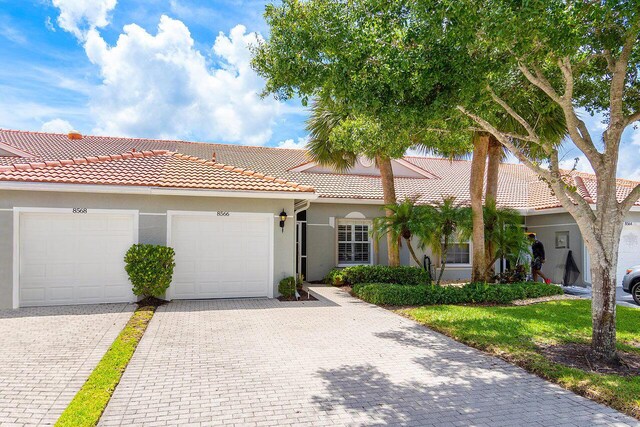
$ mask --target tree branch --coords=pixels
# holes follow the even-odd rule
[[[612,74],[615,70],[615,62],[611,53],[611,49],[604,49],[603,52],[602,56],[606,59],[608,71]]]
[[[561,105],[561,98],[554,89],[549,82],[544,76],[539,69],[536,68],[536,75],[534,76],[532,72],[520,61],[518,63],[518,67],[525,77],[533,84],[537,87],[544,91],[553,101]]]
[[[562,205],[576,218],[586,216],[590,219],[592,225],[595,220],[595,215],[589,204],[578,194],[569,193],[559,171],[558,162],[557,150],[554,149],[550,155],[551,170],[542,167],[534,163],[503,134],[488,122],[480,117],[468,111],[463,106],[457,106],[458,110],[477,123],[486,131],[492,134],[502,144],[510,150],[512,154],[547,182],[551,187]],[[590,236],[595,239],[595,235]]]
[[[540,146],[540,141],[535,131],[527,121],[521,116],[509,105],[497,95],[489,85],[487,85],[486,89],[489,93],[492,99],[497,103],[512,117],[521,124],[528,134],[530,138],[524,139],[536,143]]]
[[[637,121],[640,121],[640,110],[637,111],[627,116],[624,121],[625,124],[624,125],[625,128],[631,124]]]
[[[579,205],[583,212],[586,213],[590,220],[595,221],[596,217],[589,203],[578,193],[568,188],[568,187],[562,180],[559,165],[558,151],[554,149],[550,157],[550,169],[553,175],[557,176],[560,181],[561,181],[558,186],[562,193],[561,195],[558,195],[558,191],[554,188],[556,195],[559,199],[566,197],[565,201],[568,203],[571,202]]]
[[[633,189],[625,199],[620,203],[619,208],[622,214],[624,214],[630,210],[640,198],[640,184],[633,188]]]
[[[629,58],[633,50],[634,45],[638,36],[638,25],[633,25],[629,31],[623,45],[619,58],[614,61],[614,69],[612,75],[610,90],[610,115],[612,124],[623,119],[623,103],[624,87],[626,79]]]
[[[565,84],[565,90],[562,96],[563,100],[572,100],[573,96],[574,83],[572,70],[571,63],[568,57],[564,57],[558,60],[558,65],[562,73]]]
[[[604,165],[603,157],[597,150],[585,125],[578,117],[573,106],[572,97],[564,97],[573,91],[573,79],[570,62],[568,58],[564,58],[560,66],[567,86],[564,95],[560,96],[551,85],[540,69],[534,66],[535,76],[522,61],[519,61],[518,67],[529,82],[540,89],[562,108],[564,114],[569,135],[572,140],[580,150],[584,153],[594,170],[600,171]],[[566,92],[568,88],[571,92]]]
[[[510,150],[521,162],[525,164],[541,176],[550,179],[552,178],[549,170],[543,168],[533,162],[520,150],[516,147],[514,143],[501,132],[499,131],[488,122],[480,117],[468,111],[463,106],[457,106],[458,110],[481,126],[484,131],[491,133],[499,142]]]

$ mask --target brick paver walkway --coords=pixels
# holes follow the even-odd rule
[[[134,308],[133,304],[106,304],[100,305],[30,308],[15,310],[0,310],[0,425],[48,425],[53,424],[86,380],[93,369],[127,322]]]
[[[312,289],[327,299],[309,303],[282,303],[276,300],[233,300],[179,301],[159,308],[102,417],[101,425],[243,425],[266,426],[299,425],[501,425],[640,425],[635,420],[562,389],[507,363],[465,346],[383,309],[361,302],[336,289],[317,287]]]

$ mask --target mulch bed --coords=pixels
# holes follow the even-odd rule
[[[138,306],[141,307],[154,307],[156,308],[160,306],[168,303],[168,301],[161,299],[153,297],[147,297],[137,302]]]
[[[620,358],[620,363],[612,365],[596,359],[590,354],[590,346],[587,344],[569,343],[560,345],[540,347],[540,352],[550,360],[556,363],[590,372],[602,374],[611,374],[623,376],[635,376],[640,375],[640,354],[620,351],[618,351]]]
[[[306,301],[317,301],[317,298],[316,298],[305,290],[298,290],[299,296],[300,294],[300,298],[301,299],[297,300],[294,295],[293,297],[289,297],[279,296],[277,299],[280,301],[285,302]]]
[[[540,303],[559,300],[580,299],[580,297],[578,296],[567,294],[557,295],[526,299],[513,301],[512,304],[518,306],[523,306]]]

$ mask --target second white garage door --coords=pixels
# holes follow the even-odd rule
[[[640,264],[640,225],[636,223],[625,223],[621,234],[619,248],[617,271],[617,286],[621,286],[627,268]]]
[[[273,297],[272,272],[273,232],[274,214],[220,212],[204,213],[170,212],[168,216],[169,238],[169,245],[173,247],[176,254],[173,280],[167,296],[173,299],[191,299],[253,297]]]

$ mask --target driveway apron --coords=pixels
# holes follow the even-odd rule
[[[129,319],[134,308],[133,304],[103,304],[74,306],[25,308],[16,310],[0,310],[0,425],[49,425],[54,423],[83,384]]]
[[[320,301],[290,303],[264,299],[176,301],[159,308],[102,417],[100,425],[243,425],[266,426],[299,425],[477,425],[507,426],[514,425],[570,426],[583,425],[640,425],[637,421],[616,411],[576,395],[501,360],[466,346],[386,310],[360,301],[337,289],[325,287],[311,287]]]

